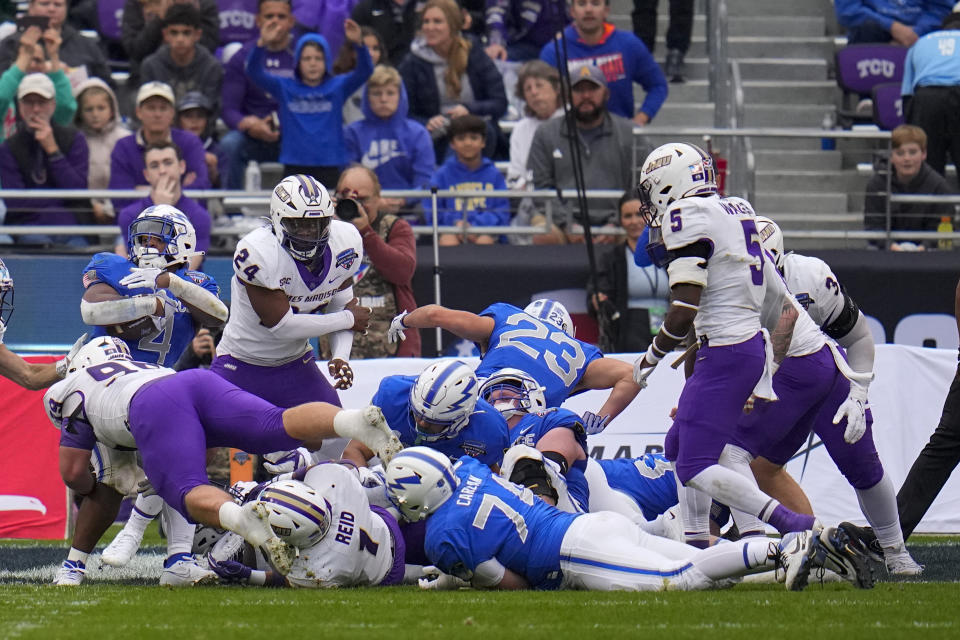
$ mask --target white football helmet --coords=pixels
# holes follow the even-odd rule
[[[415,522],[426,518],[451,497],[458,485],[451,461],[447,456],[433,449],[421,446],[414,446],[403,450],[390,461],[385,470],[387,496],[409,522]]]
[[[297,260],[307,262],[322,254],[329,239],[330,227],[335,211],[335,206],[326,188],[311,176],[300,174],[285,177],[274,189],[270,204],[270,215],[274,234],[284,248]]]
[[[575,328],[570,315],[564,306],[560,303],[551,299],[541,298],[530,303],[523,309],[526,313],[545,321],[559,328],[571,338],[575,336]]]
[[[681,198],[714,194],[718,193],[715,170],[712,157],[697,146],[683,143],[669,143],[659,147],[648,155],[642,166],[637,190],[641,203],[641,216],[652,226],[659,226],[663,217],[672,203]]]
[[[332,508],[329,502],[315,490],[304,482],[293,480],[284,480],[267,485],[257,499],[268,508],[270,526],[279,537],[293,547],[306,548],[318,543],[326,534],[330,528]]]
[[[783,270],[784,254],[783,233],[777,224],[770,218],[763,216],[756,216],[755,222],[761,243],[764,249],[773,255],[775,264],[779,270]]]
[[[131,259],[137,267],[166,269],[170,267],[186,265],[191,257],[204,254],[197,250],[196,232],[192,224],[184,213],[175,207],[163,204],[150,206],[138,215],[129,227],[129,253]]]
[[[544,392],[545,388],[527,373],[519,369],[513,368],[504,368],[487,377],[480,386],[480,397],[494,405],[504,418],[545,410],[547,406]],[[505,390],[512,391],[511,397],[493,398],[494,392]]]
[[[111,336],[101,336],[93,339],[81,348],[72,359],[66,374],[74,373],[79,370],[117,360],[133,361],[132,355],[127,344],[121,339]]]
[[[420,374],[411,389],[409,398],[412,411],[418,422],[417,427],[418,440],[428,442],[452,438],[465,428],[475,407],[479,391],[479,382],[472,368],[458,360],[449,360],[431,364]],[[420,421],[444,426],[439,433],[430,433],[421,429]]]
[[[0,328],[5,329],[8,323],[14,309],[14,283],[11,275],[5,264],[0,259]]]

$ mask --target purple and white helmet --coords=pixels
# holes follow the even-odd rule
[[[268,508],[270,525],[276,535],[293,547],[306,548],[318,543],[326,534],[330,528],[332,513],[332,507],[328,501],[314,489],[303,482],[294,480],[284,480],[267,485],[257,499]]]
[[[273,232],[285,250],[298,261],[307,262],[322,254],[329,240],[330,227],[335,211],[335,206],[326,188],[310,175],[298,174],[286,177],[274,188],[270,204],[270,214]]]
[[[67,375],[79,370],[117,360],[133,361],[132,355],[126,342],[113,336],[101,336],[93,339],[82,347],[71,360]]]

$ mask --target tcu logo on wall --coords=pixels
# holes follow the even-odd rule
[[[894,61],[877,58],[859,60],[856,65],[860,79],[869,76],[881,76],[887,78],[893,78],[896,72],[896,64]]]

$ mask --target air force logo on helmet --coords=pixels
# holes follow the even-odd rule
[[[415,446],[401,451],[389,462],[385,470],[386,485],[388,497],[408,521],[414,522],[424,519],[438,508],[452,496],[458,485],[451,461],[443,454],[427,447]]]
[[[176,207],[163,204],[150,206],[143,210],[131,224],[129,230],[129,253],[133,262],[140,268],[148,267],[166,269],[172,266],[186,265],[191,257],[204,254],[197,250],[196,232],[188,217]]]

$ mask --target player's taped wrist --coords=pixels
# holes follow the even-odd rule
[[[655,365],[661,361],[666,354],[667,353],[656,347],[656,337],[649,346],[644,358],[651,364]]]
[[[102,326],[129,322],[146,316],[153,315],[156,309],[156,297],[152,295],[145,295],[98,302],[92,302],[85,300],[81,300],[81,315],[85,324],[96,326]]]
[[[228,314],[227,306],[213,294],[195,283],[170,273],[168,290],[179,299],[206,314],[214,317],[221,321],[226,321]]]
[[[316,315],[312,314],[296,314],[290,308],[277,324],[268,329],[273,336],[289,339],[308,339],[338,331],[349,329],[353,326],[354,322],[353,314],[346,310],[333,313]]]

